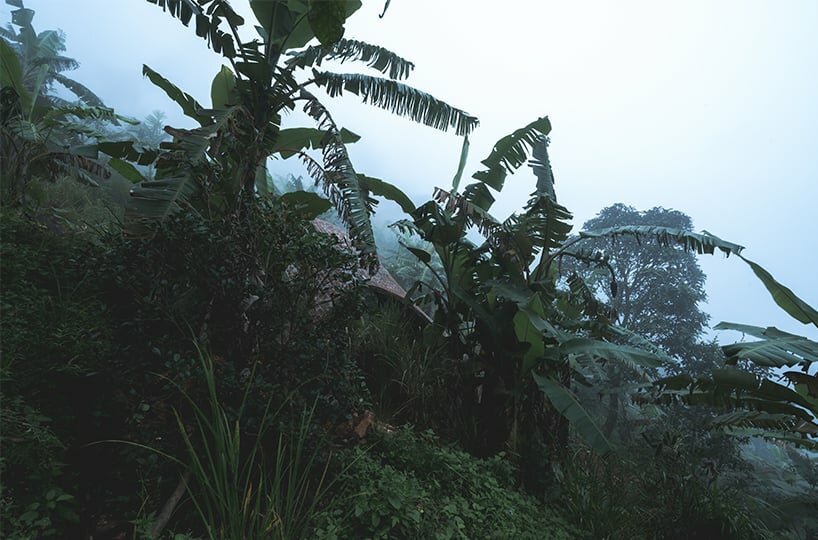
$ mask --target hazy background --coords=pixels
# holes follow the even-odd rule
[[[551,154],[560,202],[574,212],[576,227],[610,204],[621,202],[643,210],[659,205],[692,215],[695,226],[747,247],[745,253],[812,305],[817,307],[818,222],[818,3],[814,0],[758,1],[612,2],[393,0],[383,20],[378,18],[384,1],[366,2],[348,23],[346,36],[387,47],[417,64],[409,83],[479,117],[482,124],[472,136],[468,175],[475,170],[497,139],[545,114],[553,124]],[[222,61],[188,28],[144,0],[26,0],[26,6],[35,10],[36,31],[59,28],[67,33],[68,54],[82,64],[71,76],[87,85],[120,113],[142,118],[157,108],[166,113],[170,125],[189,125],[169,99],[140,75],[144,62],[202,102],[209,103],[210,83]],[[364,137],[349,149],[357,170],[394,182],[419,203],[428,199],[435,185],[449,186],[458,161],[461,140],[357,103],[353,97],[327,102],[337,122]],[[699,259],[708,277],[709,312],[714,324],[722,320],[782,328],[818,339],[818,333],[782,314],[747,266],[738,259],[704,256]],[[493,212],[499,218],[521,207],[534,185],[527,167],[510,179]],[[296,162],[275,162],[270,172],[304,174]],[[254,24],[246,0],[230,2]],[[10,6],[0,7],[2,25],[10,21]],[[381,211],[396,219],[393,208],[383,203]],[[722,343],[738,337],[723,333]]]

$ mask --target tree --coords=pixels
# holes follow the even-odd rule
[[[429,242],[442,263],[442,272],[433,271],[436,283],[421,283],[437,306],[433,323],[426,331],[429,340],[440,339],[446,344],[449,356],[459,360],[460,378],[452,385],[461,392],[452,405],[463,409],[464,424],[474,425],[474,437],[469,445],[478,452],[492,454],[504,448],[523,454],[536,446],[536,436],[558,449],[566,446],[569,423],[591,447],[605,454],[612,447],[572,388],[577,384],[602,388],[610,383],[604,367],[612,364],[625,366],[649,380],[649,370],[662,364],[657,354],[631,346],[646,342],[645,338],[612,323],[605,308],[579,274],[572,274],[566,283],[559,281],[559,260],[568,257],[604,265],[605,259],[589,251],[576,249],[595,237],[646,235],[665,245],[678,243],[696,251],[711,253],[716,249],[737,253],[743,248],[712,236],[657,225],[646,229],[630,225],[601,231],[584,231],[569,239],[571,213],[557,202],[546,144],[551,125],[545,116],[499,140],[483,163],[486,168],[473,174],[475,181],[458,193],[461,167],[450,191],[436,188],[434,198],[411,213],[412,220],[401,221],[396,226]],[[488,213],[495,199],[490,190],[501,191],[507,175],[514,172],[529,159],[537,180],[536,189],[522,211],[500,222]],[[431,270],[432,253],[409,245],[408,249]],[[476,227],[485,240],[477,245],[468,237],[471,229]],[[463,162],[469,143],[464,140]],[[623,338],[632,344],[620,343]]]
[[[566,269],[580,272],[594,292],[611,308],[615,322],[643,336],[673,355],[683,360],[693,352],[707,326],[710,317],[698,307],[706,298],[704,287],[706,277],[694,254],[680,248],[669,249],[650,242],[641,242],[636,237],[620,238],[614,243],[600,239],[592,239],[583,244],[583,249],[601,250],[607,259],[608,266],[591,267],[566,260]],[[590,231],[620,226],[660,225],[687,231],[693,231],[691,218],[682,212],[658,207],[645,211],[638,211],[632,207],[617,203],[602,210],[593,218],[585,222],[583,230]]]
[[[105,135],[93,128],[87,121],[133,121],[117,115],[109,108],[78,105],[56,106],[51,100],[43,99],[42,87],[37,85],[32,93],[25,86],[24,74],[18,55],[5,40],[0,40],[0,58],[2,65],[0,72],[0,190],[4,204],[22,205],[27,202],[27,191],[31,180],[36,177],[53,181],[61,175],[66,175],[97,187],[99,180],[110,178],[111,171],[99,160],[97,141]]]
[[[104,147],[113,156],[139,162],[157,160],[157,181],[143,182],[134,189],[131,208],[132,224],[161,220],[183,206],[206,215],[241,213],[242,206],[254,199],[260,182],[266,185],[266,164],[269,157],[301,157],[311,177],[321,186],[348,227],[353,243],[366,255],[374,255],[374,237],[369,219],[375,204],[372,194],[389,197],[413,208],[409,199],[392,185],[358,174],[350,161],[345,145],[358,137],[338,126],[325,106],[308,89],[322,86],[331,98],[347,92],[359,95],[363,101],[441,130],[453,128],[462,136],[477,126],[477,119],[435,98],[398,81],[407,77],[415,65],[386,49],[343,37],[345,20],[362,5],[356,0],[311,1],[303,0],[250,0],[262,39],[241,40],[240,31],[244,21],[225,0],[147,0],[168,11],[185,25],[195,20],[196,33],[229,62],[213,79],[210,108],[206,108],[146,65],[142,72],[181,106],[183,112],[201,125],[195,129],[165,128],[175,141],[164,144],[160,155],[147,154],[126,143]],[[352,73],[333,73],[319,69],[323,61],[360,61],[388,78]],[[282,117],[300,104],[318,127],[282,129]],[[310,68],[308,79],[300,82],[295,74]],[[310,149],[321,150],[321,162],[305,151]],[[306,47],[316,37],[321,44]],[[302,195],[305,201],[317,196]]]
[[[0,39],[4,40],[16,53],[21,64],[22,84],[34,97],[36,103],[40,105],[66,106],[71,104],[54,94],[54,86],[57,82],[76,96],[82,106],[103,107],[104,104],[100,98],[84,85],[64,75],[63,72],[73,70],[79,67],[79,63],[74,59],[63,55],[66,50],[66,38],[64,32],[57,30],[49,30],[37,33],[32,24],[35,11],[24,7],[23,0],[6,0],[7,4],[19,8],[12,11],[12,23],[5,28],[0,28]]]

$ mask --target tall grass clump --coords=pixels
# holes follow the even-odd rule
[[[277,435],[270,433],[282,409],[291,400],[292,394],[272,413],[269,399],[255,434],[243,430],[243,413],[250,389],[249,381],[237,414],[232,418],[218,397],[213,362],[207,354],[200,354],[207,394],[206,402],[201,406],[186,392],[180,389],[191,407],[192,417],[190,423],[176,410],[175,417],[187,454],[184,460],[171,458],[184,466],[188,493],[208,539],[293,539],[307,536],[310,519],[327,487],[325,483],[327,465],[318,466],[317,451],[309,450],[307,444],[312,427],[315,405],[303,411],[298,425],[289,430],[280,430]],[[271,448],[265,447],[266,440]]]

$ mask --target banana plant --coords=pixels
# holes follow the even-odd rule
[[[53,101],[43,98],[42,80],[32,89],[27,86],[26,77],[17,51],[4,40],[0,40],[0,59],[2,66],[0,73],[0,186],[4,203],[20,205],[26,203],[27,189],[33,177],[48,179],[67,175],[94,186],[111,176],[111,169],[100,159],[97,141],[105,137],[86,121],[96,121],[137,123],[132,120],[115,114],[113,110],[100,106],[87,106],[79,104],[57,106]]]
[[[257,20],[255,40],[240,37],[245,20],[224,0],[148,0],[189,26],[228,62],[213,79],[209,109],[146,65],[142,72],[200,125],[194,129],[165,128],[175,139],[163,144],[156,162],[156,181],[141,181],[134,189],[130,207],[131,225],[137,227],[162,219],[183,206],[209,216],[241,211],[241,207],[256,196],[257,186],[265,181],[267,159],[299,156],[315,183],[320,185],[348,227],[352,241],[365,255],[374,253],[374,238],[370,221],[377,195],[396,199],[413,208],[407,196],[388,183],[358,173],[350,161],[345,144],[356,141],[357,136],[337,125],[329,111],[309,89],[323,87],[332,98],[348,92],[360,96],[362,101],[440,130],[454,129],[460,136],[469,133],[477,124],[476,118],[402,82],[415,65],[386,49],[343,37],[345,20],[362,5],[359,0],[250,0],[250,6]],[[332,73],[320,68],[325,61],[362,63],[386,77],[355,73]],[[315,123],[315,127],[283,128],[281,118],[299,106]],[[127,160],[148,159],[137,149],[126,144],[106,147],[115,157]],[[320,159],[308,153],[310,149],[321,151]]]
[[[418,290],[427,291],[426,299],[437,306],[433,324],[426,329],[427,339],[445,341],[453,358],[463,359],[459,404],[476,425],[478,451],[489,453],[505,449],[523,451],[533,430],[543,430],[543,438],[558,446],[566,445],[569,425],[600,454],[613,448],[575,391],[576,384],[601,388],[607,382],[605,364],[617,364],[638,374],[646,384],[652,372],[664,359],[658,348],[645,347],[644,340],[612,324],[605,306],[597,300],[579,275],[560,277],[559,261],[567,256],[601,266],[608,265],[602,253],[582,251],[582,242],[598,233],[583,233],[571,238],[570,212],[557,202],[553,173],[547,150],[550,121],[544,116],[499,140],[473,177],[475,181],[458,191],[469,145],[465,137],[459,166],[450,190],[435,189],[434,198],[394,225],[402,231],[416,234],[431,244],[442,265],[442,273],[430,267],[432,253],[413,246],[406,246],[430,271],[435,280],[419,282],[407,297]],[[536,188],[522,212],[501,221],[489,214],[497,193],[504,187],[507,177],[528,161],[536,178]],[[651,236],[663,242],[680,242],[692,249],[704,251],[720,249],[733,254],[742,248],[708,234],[680,234],[668,228],[656,227],[649,230],[616,229],[606,235],[635,234]],[[470,239],[478,236],[483,240],[478,244]]]
[[[656,381],[665,396],[670,395],[687,403],[717,405],[729,409],[712,420],[713,427],[743,436],[756,436],[790,443],[818,452],[818,375],[815,368],[818,364],[818,343],[806,337],[780,330],[774,327],[762,327],[726,322],[722,322],[714,327],[718,330],[733,330],[755,339],[726,345],[722,347],[726,359],[724,367],[713,371],[712,379],[695,381],[685,376]],[[818,328],[818,311],[797,296],[792,290],[780,283],[765,269],[756,263],[740,255],[764,285],[777,305],[797,321]],[[778,380],[759,376],[741,367],[746,362],[764,368],[774,368],[778,374]]]
[[[63,55],[66,49],[64,33],[57,30],[48,30],[38,33],[33,26],[34,10],[25,7],[23,0],[6,0],[6,4],[18,8],[11,11],[11,23],[5,28],[0,28],[0,40],[4,41],[17,55],[21,68],[21,83],[31,93],[32,103],[42,106],[63,107],[75,104],[53,94],[54,82],[60,85],[75,95],[80,105],[90,107],[105,107],[103,101],[91,90],[77,81],[66,76],[63,72],[78,69],[79,63],[74,59]]]

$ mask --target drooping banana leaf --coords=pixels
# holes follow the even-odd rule
[[[333,135],[325,131],[313,128],[289,128],[280,130],[275,145],[272,150],[272,153],[278,153],[284,160],[295,155],[304,150],[317,149],[323,148],[325,139],[326,140]],[[339,129],[339,135],[343,143],[348,144],[357,142],[360,138],[360,136],[344,128]]]
[[[739,400],[744,396],[760,399],[794,404],[809,410],[814,407],[811,403],[798,393],[789,387],[776,383],[768,379],[761,378],[749,372],[736,369],[713,369],[713,381],[718,388],[736,392]]]
[[[812,324],[818,328],[818,311],[799,298],[788,288],[776,281],[769,272],[756,263],[744,257],[739,255],[751,268],[756,276],[760,279],[772,296],[777,305],[794,318],[804,324]]]
[[[362,188],[373,195],[382,197],[399,205],[402,210],[407,214],[411,214],[416,208],[414,204],[406,194],[396,186],[386,181],[358,173],[358,177]]]
[[[179,19],[184,26],[188,26],[192,19],[195,23],[195,29],[196,35],[206,40],[208,44],[216,53],[220,53],[227,58],[233,58],[237,55],[235,45],[232,35],[219,28],[224,21],[234,30],[244,22],[242,17],[235,13],[227,2],[216,0],[146,0],[150,3],[158,6],[175,18]],[[209,7],[205,11],[205,6]]]
[[[313,70],[313,75],[316,83],[325,88],[330,97],[341,96],[346,91],[360,96],[364,102],[442,131],[454,128],[457,135],[463,136],[471,132],[479,123],[476,118],[426,93],[396,81],[362,74],[347,74],[324,72]]]
[[[542,117],[504,137],[496,142],[489,156],[481,162],[487,169],[476,172],[473,177],[497,191],[501,191],[504,184],[506,173],[512,173],[526,161],[533,150],[551,130],[551,124],[547,117]]]
[[[323,61],[337,61],[341,63],[349,61],[361,62],[395,80],[406,79],[415,67],[413,63],[382,47],[351,39],[342,39],[328,48],[321,45],[308,47],[300,52],[290,53],[290,58],[285,62],[289,65],[301,68],[320,67]]]
[[[309,92],[302,90],[301,95],[306,102],[304,111],[317,122],[318,128],[328,134],[323,143],[323,167],[311,166],[312,161],[306,160],[308,173],[324,187],[331,201],[348,228],[351,240],[365,258],[371,258],[376,261],[372,256],[375,252],[375,242],[370,219],[370,208],[366,193],[362,190],[358,176],[353,167],[340,135],[340,131],[325,107]]]
[[[164,91],[168,97],[180,106],[184,114],[200,123],[203,127],[211,122],[208,119],[199,113],[203,108],[192,96],[184,92],[172,83],[146,65],[143,65],[143,75],[149,78],[152,83]]]
[[[583,238],[615,238],[621,236],[632,236],[639,242],[643,239],[653,240],[663,246],[669,246],[678,245],[689,251],[694,251],[700,254],[713,254],[717,248],[727,255],[734,254],[739,255],[744,247],[721,239],[707,232],[695,233],[681,229],[661,226],[643,226],[630,225],[587,231],[580,231],[579,235]]]
[[[807,338],[779,330],[773,327],[763,328],[725,322],[721,322],[713,328],[719,330],[733,330],[762,339],[761,341],[741,342],[723,346],[722,349],[727,357],[727,363],[733,365],[742,360],[747,360],[764,367],[781,367],[818,362],[818,344]]]
[[[536,384],[552,404],[556,410],[568,420],[573,429],[597,452],[604,455],[611,451],[612,447],[610,443],[584,407],[580,403],[572,392],[560,383],[547,377],[534,373],[532,375]]]
[[[663,362],[657,356],[647,351],[628,346],[592,339],[577,337],[560,345],[560,352],[564,355],[572,354],[588,356],[592,358],[616,362],[622,364],[645,376],[644,368],[659,368]]]

